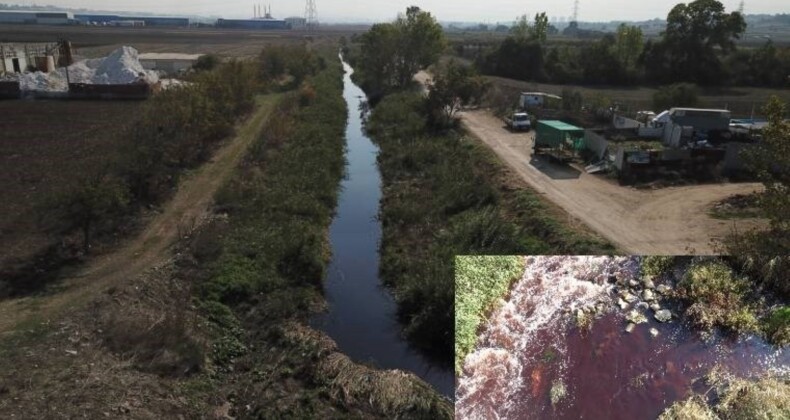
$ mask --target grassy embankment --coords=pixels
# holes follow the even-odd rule
[[[378,160],[383,180],[383,195],[380,213],[383,231],[381,250],[381,272],[383,281],[393,289],[407,338],[450,366],[454,347],[454,259],[456,255],[519,255],[569,253],[613,253],[612,245],[575,231],[557,220],[552,210],[515,178],[489,150],[460,131],[435,133],[428,127],[422,96],[414,92],[402,92],[385,97],[374,109],[367,125],[370,135],[380,148]]]
[[[790,309],[780,289],[757,273],[746,270],[733,259],[701,258],[691,262],[678,282],[673,295],[683,303],[684,316],[697,328],[705,332],[710,332],[716,328],[730,334],[756,334],[765,338],[768,342],[780,346],[790,345]],[[645,257],[642,262],[642,271],[645,275],[654,276],[670,270],[677,263],[675,257]]]
[[[790,413],[790,380],[769,376],[754,380],[739,378],[720,369],[715,369],[703,378],[703,384],[709,387],[705,395],[695,394],[686,399],[675,403],[667,409],[659,416],[659,420],[682,420],[775,419],[785,419]]]
[[[356,364],[337,351],[335,344],[322,334],[305,326],[308,317],[323,305],[322,282],[329,257],[328,228],[333,215],[344,166],[346,107],[342,97],[341,69],[337,60],[327,57],[327,66],[295,95],[286,96],[272,116],[259,143],[254,145],[238,174],[217,197],[217,208],[229,214],[227,222],[218,221],[203,231],[194,243],[194,252],[202,269],[198,269],[197,300],[213,326],[214,336],[211,357],[215,371],[225,372],[219,381],[210,375],[195,379],[195,388],[229,385],[237,393],[236,400],[250,406],[246,415],[336,418],[365,416],[446,418],[451,416],[452,407],[429,387],[412,375],[394,371],[380,371]]]
[[[464,358],[475,346],[478,330],[488,313],[493,309],[496,302],[501,298],[506,295],[513,281],[517,280],[524,272],[524,258],[520,256],[461,256],[456,258],[455,284],[456,288],[455,309],[455,372],[460,374]]]

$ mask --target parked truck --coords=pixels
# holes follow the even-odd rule
[[[513,131],[529,131],[531,128],[531,121],[530,117],[527,113],[523,112],[515,112],[504,118],[504,120],[508,128]]]
[[[584,146],[584,129],[556,120],[542,120],[537,122],[534,146],[534,154],[539,155],[544,154],[552,157],[560,161],[567,161],[573,159]]]

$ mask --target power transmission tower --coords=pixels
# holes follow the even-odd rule
[[[574,5],[572,20],[572,21],[577,22],[578,22],[578,16],[579,0],[575,0]]]
[[[315,0],[307,0],[305,12],[305,21],[307,29],[311,30],[315,29],[318,25],[318,15]]]
[[[742,0],[739,5],[738,12],[742,15],[743,15],[744,9],[744,1]]]

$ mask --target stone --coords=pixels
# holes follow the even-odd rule
[[[623,300],[624,300],[629,303],[632,303],[638,300],[638,297],[634,295],[627,291],[624,291],[622,295]]]
[[[648,278],[643,279],[643,287],[647,289],[651,289],[655,288],[655,285],[652,279],[648,277]]]
[[[656,287],[656,291],[662,294],[666,294],[670,292],[671,291],[671,287],[667,285],[663,284],[661,284]]]
[[[655,313],[655,319],[659,321],[660,322],[667,322],[672,319],[672,315],[670,311],[666,309],[661,309]]]
[[[645,290],[644,290],[642,294],[642,298],[646,301],[653,301],[655,298],[654,292],[651,290],[647,289]]]
[[[628,324],[625,329],[625,330],[627,333],[631,333],[634,329],[636,325],[633,323],[628,323]]]
[[[655,328],[650,328],[649,331],[652,337],[655,337],[659,335],[659,331]]]
[[[660,304],[654,302],[650,304],[650,309],[654,311],[655,312],[656,312],[662,309],[661,308]]]
[[[631,287],[635,287],[639,286],[639,282],[633,279],[632,278],[629,282],[629,284]]]
[[[637,302],[636,308],[642,310],[646,310],[650,307],[649,306],[647,302],[639,302],[638,304]]]
[[[618,303],[619,307],[623,310],[627,308],[629,304],[624,300],[621,297],[619,300],[618,298]]]

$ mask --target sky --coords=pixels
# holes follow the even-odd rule
[[[516,17],[526,13],[531,16],[539,12],[546,12],[550,18],[567,18],[572,15],[574,0],[479,0],[475,2],[440,0],[315,0],[320,20],[330,22],[376,22],[390,20],[412,4],[431,12],[442,22],[456,21],[492,23],[513,21]],[[43,0],[36,1],[13,0],[0,0],[5,3],[24,4],[49,4],[66,7],[105,10],[119,10],[165,14],[220,16],[230,18],[247,18],[252,16],[254,4],[271,4],[273,17],[303,16],[306,0],[224,0],[220,1],[200,0]],[[644,20],[655,18],[665,18],[670,9],[682,0],[653,0],[647,1],[621,0],[579,0],[579,21]],[[746,14],[759,14],[790,13],[790,0],[746,0],[744,10]],[[728,10],[736,10],[741,0],[720,0]]]

